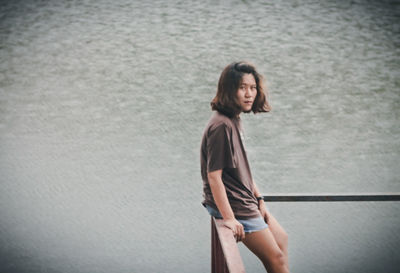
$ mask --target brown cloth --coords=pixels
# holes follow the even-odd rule
[[[217,207],[213,198],[207,175],[208,172],[222,169],[222,180],[224,184],[229,202],[236,219],[247,219],[259,217],[258,202],[253,192],[254,186],[249,165],[243,143],[241,137],[241,123],[240,118],[230,118],[218,112],[214,112],[204,131],[201,146],[201,154],[200,158],[201,168],[201,173],[203,181],[203,196],[204,198],[203,205],[208,205],[216,209]]]

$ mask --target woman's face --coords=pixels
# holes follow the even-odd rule
[[[248,73],[250,74],[245,74],[243,75],[241,83],[237,92],[238,101],[240,105],[242,112],[246,113],[251,111],[252,107],[253,104],[257,94],[257,87],[255,79],[253,75],[254,74]]]

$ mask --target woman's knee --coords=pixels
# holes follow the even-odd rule
[[[279,251],[279,252],[275,254],[274,261],[275,264],[280,266],[285,264],[285,259],[284,255],[282,251]]]
[[[273,266],[273,268],[284,266],[286,262],[285,259],[284,253],[281,251],[277,251],[271,255],[267,256],[269,257],[264,257],[263,260],[264,265],[268,265]]]

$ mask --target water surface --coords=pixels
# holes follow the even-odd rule
[[[237,60],[250,60],[265,76],[273,111],[267,114],[243,116],[246,145],[255,181],[263,193],[333,193],[400,192],[400,112],[399,3],[387,1],[274,1],[270,3],[262,1],[103,1],[2,1],[0,11],[0,251],[2,272],[125,272],[208,272],[210,267],[210,219],[200,204],[202,185],[199,168],[199,147],[202,131],[211,113],[209,103],[214,95],[219,75],[226,64]],[[342,203],[275,203],[267,205],[290,236],[290,264],[293,272],[395,272],[399,265],[399,204],[392,202]],[[241,250],[247,272],[261,272],[261,264],[241,245]]]

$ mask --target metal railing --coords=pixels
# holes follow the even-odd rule
[[[236,241],[231,230],[224,225],[222,220],[211,217],[211,233],[212,263],[211,273],[245,273],[245,270]],[[264,201],[273,202],[320,202],[355,201],[400,201],[400,193],[369,193],[367,194],[286,194],[263,195]]]
[[[263,195],[264,201],[273,202],[294,202],[292,201],[301,202],[306,202],[311,201],[313,202],[318,201],[318,202],[322,201],[326,202],[337,201],[400,201],[400,193],[367,193],[362,194],[317,194],[319,195],[313,194],[283,194],[267,195]]]

